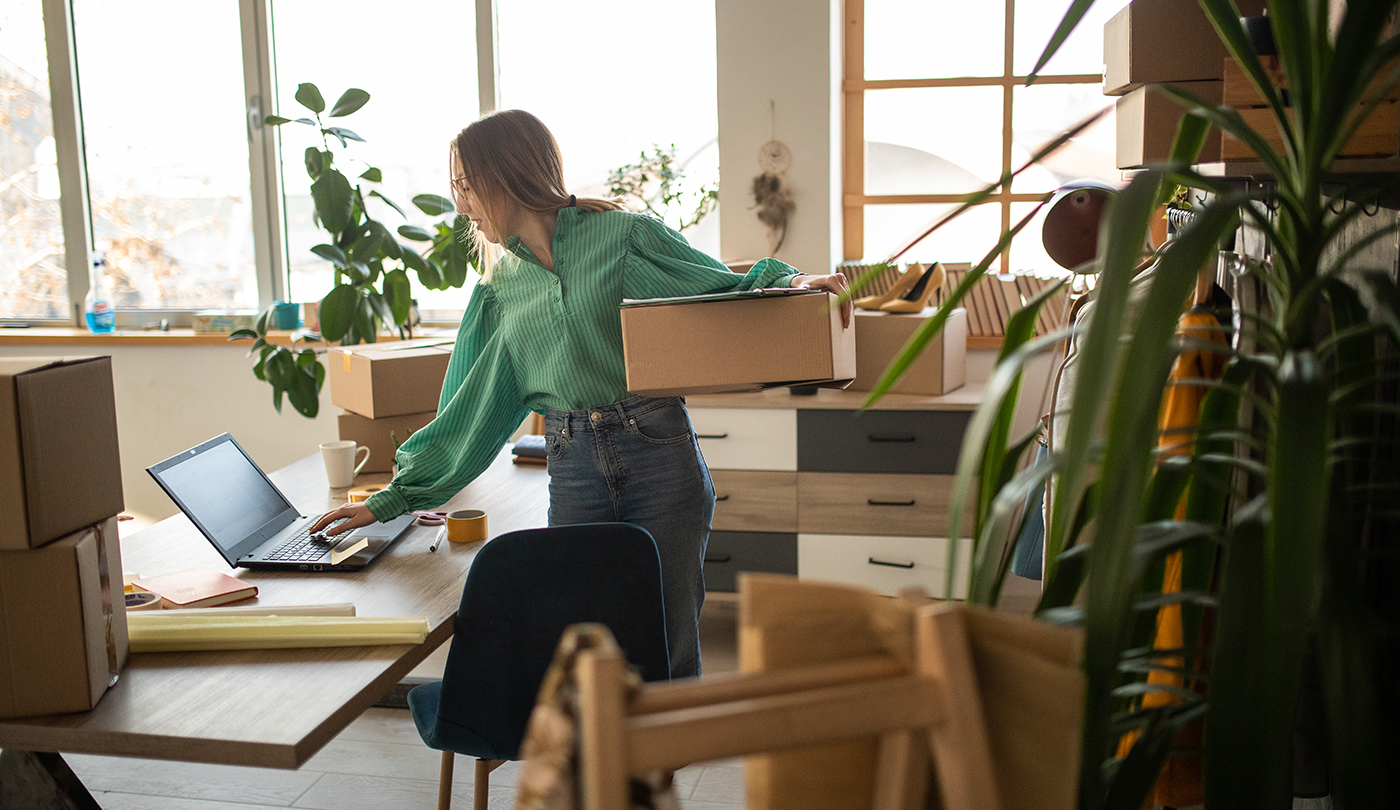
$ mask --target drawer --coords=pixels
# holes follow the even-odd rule
[[[954,474],[963,435],[972,415],[971,411],[890,411],[802,410],[796,413],[799,439],[797,469],[802,471]]]
[[[798,541],[795,533],[713,531],[710,535],[704,559],[704,572],[706,591],[736,591],[736,576],[741,571],[750,571],[796,575],[798,571]]]
[[[688,411],[708,467],[720,469],[777,470],[797,470],[797,416],[795,410],[770,410],[715,408],[693,408]]]
[[[789,471],[710,470],[717,499],[712,526],[716,530],[795,533],[798,529],[797,473]]]
[[[894,595],[904,588],[922,587],[932,596],[943,598],[948,560],[949,539],[933,537],[888,537],[800,533],[798,537],[798,574],[804,579],[840,582],[867,587],[888,595]],[[952,598],[965,598],[971,541],[963,538],[959,543],[959,560]]]
[[[883,535],[942,536],[948,533],[951,495],[955,476],[945,475],[823,473],[799,472],[797,476],[798,531],[805,533]],[[965,513],[964,531],[970,530],[970,510]]]

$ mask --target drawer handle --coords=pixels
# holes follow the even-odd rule
[[[907,501],[885,501],[870,499],[868,497],[867,501],[868,505],[875,506],[890,506],[911,507],[915,505],[915,500],[911,499]]]
[[[867,562],[872,565],[876,565],[900,568],[905,569],[911,569],[915,567],[915,562],[901,563],[878,560],[874,557],[870,557]]]
[[[720,496],[716,496],[715,501],[719,502],[728,500],[730,496],[727,494]]]
[[[729,434],[726,432],[719,434],[697,434],[697,439],[710,439],[715,440],[727,438]]]
[[[705,556],[703,560],[704,563],[727,563],[732,560],[732,556],[729,554],[724,554],[715,557]]]
[[[877,443],[911,443],[917,441],[917,436],[877,436],[871,435],[867,437],[869,441]]]

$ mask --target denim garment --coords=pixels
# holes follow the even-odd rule
[[[704,599],[703,560],[715,504],[714,489],[681,397],[659,399],[639,396],[603,406],[577,411],[546,410],[545,423],[550,492],[549,526],[616,521],[637,524],[652,533],[660,555],[672,678],[699,676],[701,667],[698,628],[699,613]]]

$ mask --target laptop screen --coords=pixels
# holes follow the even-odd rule
[[[296,510],[245,453],[228,433],[222,435],[149,468],[150,473],[180,507],[226,557],[235,559],[250,549],[239,545],[250,539],[258,541],[247,546],[257,546],[265,537],[250,537],[281,516],[274,526],[278,530],[298,514]]]

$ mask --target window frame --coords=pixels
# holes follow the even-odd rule
[[[960,204],[974,195],[966,193],[943,193],[892,195],[870,195],[865,193],[865,91],[872,90],[932,88],[1002,87],[1001,170],[1003,176],[1013,170],[1013,89],[1024,85],[1028,77],[1014,73],[1015,0],[1004,0],[1004,15],[1002,72],[1000,76],[919,78],[870,80],[865,78],[865,0],[843,0],[844,31],[842,72],[842,256],[845,261],[879,260],[885,257],[866,256],[864,248],[864,214],[867,205]],[[1014,203],[1037,203],[1045,197],[1039,193],[1014,193],[1004,186],[982,204],[999,206],[1001,231],[1006,233],[1012,227],[1011,210]],[[1037,85],[1064,84],[1102,84],[1102,74],[1045,74],[1036,77]],[[1001,267],[1010,268],[1010,245],[1001,253]]]
[[[276,128],[264,126],[264,117],[278,108],[272,31],[274,24],[273,0],[238,0],[243,71],[256,282],[260,310],[286,297],[288,263],[280,140]],[[68,326],[84,326],[83,304],[90,286],[89,258],[94,247],[78,65],[71,0],[41,0],[60,198],[59,202],[69,305]],[[498,95],[495,0],[474,0],[476,13],[477,65],[480,113],[496,109]],[[163,321],[176,328],[192,326],[192,309],[143,308],[116,310],[117,328],[132,328]],[[52,326],[64,323],[60,320],[6,316],[5,321]]]

